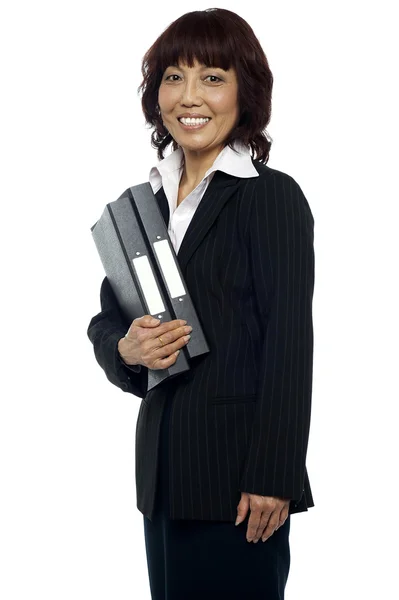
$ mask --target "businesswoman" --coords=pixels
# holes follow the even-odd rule
[[[147,393],[148,370],[171,367],[189,342],[190,324],[179,319],[162,323],[148,314],[126,324],[106,277],[101,286],[101,312],[91,319],[88,332],[97,360],[109,380],[122,390],[141,398],[136,428],[136,469],[137,507],[143,514],[149,580],[153,600],[176,600],[211,598],[282,600],[290,566],[289,532],[291,514],[307,511],[314,504],[305,462],[310,426],[313,347],[312,302],[314,284],[313,217],[304,193],[292,176],[267,166],[271,143],[263,132],[270,120],[273,77],[262,49],[250,26],[235,13],[220,8],[185,13],[162,33],[143,58],[142,106],[146,121],[153,127],[152,144],[158,151],[159,163],[150,170],[149,180],[166,223],[186,284],[211,351],[190,360],[190,370],[169,379]],[[165,159],[164,150],[172,143],[172,151]]]

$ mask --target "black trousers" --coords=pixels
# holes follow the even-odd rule
[[[148,570],[152,600],[266,600],[282,600],[290,566],[289,532],[290,528],[290,515],[281,527],[264,542],[260,539],[256,544],[247,541],[246,537],[250,508],[245,520],[237,526],[232,522],[224,522],[205,520],[171,520],[168,516],[169,503],[168,492],[168,428],[173,398],[168,395],[162,420],[159,450],[159,461],[156,502],[153,521],[144,516],[144,530]]]

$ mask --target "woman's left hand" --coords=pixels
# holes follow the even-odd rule
[[[289,509],[290,499],[275,497],[267,497],[249,493],[241,492],[241,499],[237,507],[237,515],[236,526],[245,519],[249,508],[251,512],[248,523],[247,536],[247,541],[256,543],[262,535],[262,541],[266,541],[274,532],[279,526],[283,525],[289,514]]]

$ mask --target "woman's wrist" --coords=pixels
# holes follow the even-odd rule
[[[126,338],[124,337],[118,341],[118,351],[121,358],[124,363],[129,366],[135,366],[139,364],[138,362],[129,362],[125,359],[124,355],[126,348]]]

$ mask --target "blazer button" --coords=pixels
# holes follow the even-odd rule
[[[126,382],[122,382],[122,388],[126,390],[128,389],[128,384]]]

